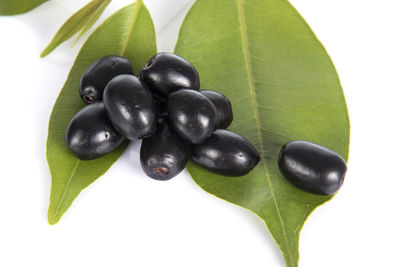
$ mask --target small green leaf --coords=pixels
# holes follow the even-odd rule
[[[71,16],[61,27],[48,45],[43,51],[40,56],[43,57],[47,56],[50,53],[57,47],[64,42],[69,39],[75,34],[80,31],[81,32],[76,40],[80,37],[95,23],[111,0],[93,0],[86,5]]]
[[[105,9],[111,1],[112,0],[105,0],[94,12],[87,23],[80,32],[76,39],[75,39],[74,43],[79,40],[80,37],[88,31],[99,18],[101,16]]]
[[[243,177],[231,178],[218,175],[210,172],[193,163],[188,164],[188,169],[193,178],[203,189],[216,196],[253,211],[265,222],[281,250],[288,266],[297,266],[299,257],[298,245],[300,231],[309,214],[318,206],[329,200],[330,196],[313,195],[302,191],[291,185],[281,174],[278,168],[277,159],[281,146],[289,141],[299,139],[308,140],[325,146],[337,152],[347,160],[349,149],[349,120],[343,92],[335,69],[328,55],[307,24],[287,0],[197,0],[187,15],[182,26],[175,52],[191,61],[199,71],[202,88],[220,91],[229,97],[233,104],[234,120],[230,129],[244,136],[253,143],[261,154],[260,163],[251,173]]]
[[[50,119],[47,143],[47,159],[52,177],[50,201],[48,212],[48,220],[51,225],[57,223],[70,206],[80,192],[108,170],[123,152],[125,146],[98,159],[87,161],[82,161],[76,158],[68,148],[64,140],[65,129],[70,120],[84,105],[79,96],[78,89],[80,77],[86,68],[94,61],[106,55],[120,55],[130,59],[135,73],[138,73],[147,60],[156,53],[155,31],[151,17],[141,0],[134,4],[126,7],[117,12],[96,29],[83,46],[72,68],[68,78],[54,106]]]
[[[29,11],[43,3],[49,0],[0,0],[0,15],[15,15],[24,13]]]

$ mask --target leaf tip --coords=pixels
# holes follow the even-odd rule
[[[136,3],[138,7],[144,5],[143,0],[136,0]]]
[[[56,215],[57,214],[53,214],[49,211],[47,215],[47,219],[49,224],[50,225],[52,226],[56,224],[60,221],[61,217]]]
[[[40,56],[40,58],[43,58],[47,56],[51,51],[50,49],[50,52],[47,46],[41,53]]]

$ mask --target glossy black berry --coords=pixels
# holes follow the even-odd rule
[[[184,89],[171,93],[168,97],[167,106],[168,118],[173,129],[183,138],[193,144],[198,144],[203,142],[213,133],[216,128],[218,120],[218,114],[215,105],[206,97],[197,91],[188,89]]]
[[[192,159],[199,164],[214,172],[227,176],[241,176],[247,174],[256,166],[260,159],[259,154],[252,144],[243,137],[228,130],[218,129],[204,143],[196,145],[192,145]]]
[[[75,154],[79,158],[83,160],[88,160],[100,157],[116,148],[123,142],[124,138],[120,133],[118,133],[106,116],[103,103],[97,102],[82,109],[73,117],[67,127],[65,135],[65,139],[68,146]]]
[[[179,56],[172,53],[162,52],[164,53],[159,53],[152,57],[145,65],[140,74],[140,78],[147,83],[153,92],[158,95],[165,98],[172,92],[184,88],[188,88],[199,91],[199,76],[195,68],[191,63]]]
[[[330,195],[336,193],[342,185],[343,183],[347,168],[345,160],[337,153],[322,146],[306,141],[291,141],[283,146],[279,155],[278,164],[282,173],[292,184],[305,191],[317,194]]]
[[[218,92],[210,90],[200,90],[200,93],[207,97],[207,98],[211,100],[216,107],[218,114],[218,128],[225,129],[230,125],[233,119],[233,115],[231,103],[228,98],[224,95]]]
[[[115,128],[129,140],[136,140],[151,135],[155,130],[157,119],[157,109],[150,91],[146,85],[135,76],[126,74],[122,74],[112,79],[107,85],[104,91],[103,100],[106,113]]]
[[[184,168],[190,156],[190,145],[176,134],[172,130],[165,119],[160,119],[160,121],[157,125],[156,133],[150,137],[143,139],[140,154],[140,158],[141,166],[145,173],[150,177],[157,180],[169,180],[181,172]]]
[[[132,66],[129,60],[125,58],[117,56],[106,56],[99,59],[92,63],[85,71],[82,76],[80,80],[80,86],[79,90],[82,100],[86,103],[90,104],[97,100],[101,100],[103,96],[103,92],[105,87],[110,80],[116,76],[122,74],[133,74]]]

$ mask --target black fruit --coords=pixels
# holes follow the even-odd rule
[[[226,129],[231,123],[233,119],[233,115],[232,108],[231,104],[228,98],[222,94],[218,92],[209,90],[200,90],[200,93],[207,97],[207,98],[211,100],[216,107],[218,114],[218,124],[217,128],[219,128]]]
[[[182,138],[194,144],[198,144],[203,142],[213,133],[216,128],[218,120],[218,114],[215,105],[207,97],[196,91],[188,89],[183,89],[172,93],[168,96],[167,107],[168,116],[172,127]]]
[[[133,74],[132,66],[129,60],[125,58],[117,56],[106,56],[102,58],[97,60],[90,65],[85,71],[82,76],[80,80],[80,95],[83,101],[89,104],[97,100],[101,100],[103,96],[104,89],[109,81],[116,76],[122,74]]]
[[[146,85],[135,76],[126,74],[122,74],[112,79],[107,85],[104,91],[103,100],[106,113],[108,117],[116,129],[127,138],[130,140],[136,140],[151,135],[155,130],[157,118],[157,109],[150,91]]]
[[[68,146],[76,155],[79,158],[83,160],[90,160],[101,156],[111,151],[119,146],[124,141],[124,137],[119,133],[116,130],[106,116],[103,103],[97,102],[82,109],[72,118],[67,127],[65,135],[65,139]]]
[[[248,142],[245,138],[237,134],[227,130],[219,129],[214,132],[203,144],[196,145],[192,145],[192,159],[197,163],[217,173],[227,176],[241,176],[246,174],[252,170],[256,166],[260,159],[259,153],[255,149],[252,144]]]
[[[311,193],[326,195],[330,195],[336,193],[342,185],[343,183],[347,168],[345,160],[337,153],[322,146],[306,141],[291,141],[283,146],[279,155],[278,164],[283,175],[293,184],[299,188]]]
[[[162,52],[164,53],[159,53],[152,57],[145,65],[140,74],[141,79],[147,83],[152,91],[160,96],[165,98],[172,92],[183,88],[187,88],[199,91],[199,77],[197,72],[193,65],[186,60],[172,53]]]
[[[153,136],[143,139],[140,154],[140,158],[141,166],[145,173],[150,177],[157,180],[169,180],[181,172],[184,168],[190,156],[190,145],[182,139],[175,133],[172,130],[165,119],[160,119],[160,123],[157,124],[157,131]]]

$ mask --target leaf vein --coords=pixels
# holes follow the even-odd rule
[[[253,107],[257,129],[257,133],[261,155],[262,164],[267,182],[269,188],[271,193],[271,197],[273,200],[274,204],[279,220],[286,247],[287,247],[288,257],[291,263],[295,263],[290,249],[287,235],[286,230],[283,223],[283,219],[281,215],[278,203],[271,180],[266,167],[266,161],[264,156],[263,147],[263,140],[261,131],[261,127],[260,116],[258,110],[258,105],[256,96],[255,81],[253,76],[253,72],[251,62],[251,56],[248,42],[247,29],[243,5],[244,5],[243,0],[236,0],[239,20],[240,28],[240,33],[243,46],[244,60],[245,60],[246,70]]]
[[[54,217],[57,219],[57,218],[61,205],[63,202],[71,182],[80,163],[80,160],[77,160],[75,165],[68,179],[68,181],[66,185],[65,189],[61,198],[58,205],[57,206]]]

